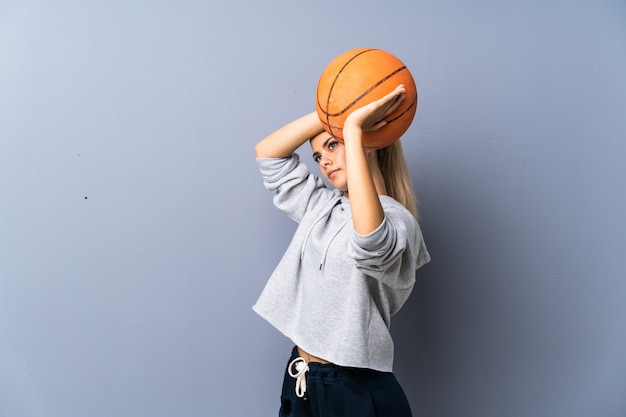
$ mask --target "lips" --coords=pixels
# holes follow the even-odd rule
[[[335,170],[331,170],[327,172],[327,175],[329,179],[332,178],[333,175],[337,172],[338,172],[338,169],[333,169]]]

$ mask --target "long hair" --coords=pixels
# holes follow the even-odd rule
[[[385,184],[388,195],[396,200],[406,207],[414,216],[419,221],[418,202],[412,184],[407,162],[402,147],[400,140],[397,140],[390,145],[384,148],[377,150],[377,159]]]

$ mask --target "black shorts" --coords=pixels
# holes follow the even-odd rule
[[[296,393],[296,382],[286,368],[281,398],[279,417],[411,417],[411,412],[409,404],[404,392],[392,372],[381,372],[368,369],[340,367],[336,365],[311,362],[306,377],[306,394],[301,398]],[[295,347],[288,364],[300,355]]]

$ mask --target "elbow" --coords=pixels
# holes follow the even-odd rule
[[[262,158],[267,157],[266,152],[263,145],[263,142],[258,142],[254,147],[255,156],[258,158]]]
[[[265,158],[282,157],[280,150],[275,148],[275,144],[274,146],[270,140],[269,142],[266,138],[258,142],[254,147],[254,151],[257,158]]]

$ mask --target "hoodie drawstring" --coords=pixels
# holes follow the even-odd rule
[[[313,230],[318,223],[325,219],[337,204],[341,204],[341,199],[336,199],[338,200],[333,200],[328,204],[315,221],[308,230],[303,242],[301,250],[300,259],[303,260],[307,243]],[[319,269],[321,270],[325,261],[328,250],[330,245],[334,239],[345,226],[351,219],[349,216],[337,230],[328,242],[324,250],[324,252],[320,261],[320,265]]]
[[[319,270],[322,270],[323,266],[325,262],[328,251],[331,244],[334,239],[341,231],[352,218],[348,217],[336,231],[328,242],[324,250],[322,257],[320,261]]]

